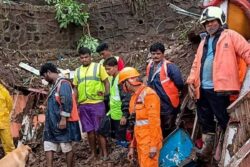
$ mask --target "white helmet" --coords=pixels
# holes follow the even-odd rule
[[[222,9],[218,7],[214,6],[209,6],[211,7],[206,7],[208,8],[204,9],[202,13],[199,22],[200,20],[200,24],[204,24],[207,21],[211,21],[216,19],[220,20],[221,25],[224,25],[226,22],[226,18],[224,13]]]

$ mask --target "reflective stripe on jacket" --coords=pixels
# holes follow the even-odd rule
[[[249,66],[250,64],[250,45],[241,35],[236,32],[232,30],[227,29],[222,32],[216,45],[216,49],[214,57],[213,68],[213,76],[214,90],[217,92],[238,92],[241,86],[240,82],[239,69],[237,59],[237,57],[241,57]],[[200,44],[197,51],[191,70],[190,74],[187,80],[187,84],[193,84],[195,88],[195,98],[199,100],[200,94],[199,90],[200,88],[200,80],[201,60],[203,53],[203,49],[205,41],[204,39]]]
[[[79,119],[78,111],[77,108],[77,104],[75,99],[75,95],[70,82],[64,79],[60,79],[60,80],[57,85],[56,87],[56,91],[55,96],[56,100],[59,105],[61,109],[61,111],[63,111],[62,106],[62,104],[60,96],[60,91],[61,85],[64,81],[65,82],[70,85],[72,92],[72,109],[70,115],[70,117],[66,120],[71,121],[78,121]]]
[[[103,96],[99,96],[98,93],[99,92],[104,92],[104,86],[101,80],[99,75],[100,73],[100,64],[96,63],[91,63],[88,67],[85,73],[81,72],[81,67],[77,68],[76,73],[77,73],[78,87],[78,101],[79,103],[84,101],[88,99],[97,100],[103,100],[104,98]]]
[[[166,94],[169,98],[171,102],[172,106],[176,108],[179,104],[179,93],[178,89],[175,85],[173,81],[168,77],[167,68],[167,64],[170,64],[171,62],[164,60],[160,69],[160,78],[161,84]],[[150,62],[147,67],[146,72],[147,77],[149,77],[149,72],[153,62]],[[157,73],[157,71],[153,74],[154,76]],[[154,79],[154,77],[153,75],[152,79]]]
[[[113,82],[113,77],[109,77],[110,89],[110,100],[109,105],[110,103],[110,109],[108,113],[108,115],[111,115],[111,118],[114,120],[119,120],[121,119],[123,114],[122,115],[121,106],[122,104],[119,92],[118,84],[119,74],[115,77],[114,81]]]

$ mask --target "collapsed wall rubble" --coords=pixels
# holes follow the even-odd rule
[[[19,51],[13,51],[1,48],[0,49],[0,73],[1,79],[11,87],[29,87],[38,88],[44,87],[41,81],[40,77],[22,68],[18,65],[22,62],[27,64],[39,70],[42,64],[46,62],[52,62],[56,64],[59,68],[66,69],[75,70],[80,64],[77,56],[75,51],[70,51],[66,54],[59,54],[50,50],[46,52],[38,52],[31,54],[27,54],[23,52]],[[192,49],[191,44],[187,42],[182,43],[177,43],[172,45],[168,44],[165,45],[169,47],[166,50],[166,58],[175,63],[180,67],[183,74],[184,78],[186,78],[191,66],[191,63],[194,57],[194,53]],[[122,56],[125,61],[127,65],[133,66],[137,68],[145,75],[146,61],[148,58],[148,46],[145,46],[145,49],[141,49],[130,53],[123,53]],[[95,58],[98,60],[99,58]]]
[[[8,85],[13,88],[21,87],[32,88],[41,88],[45,87],[42,83],[39,75],[36,75],[31,72],[24,69],[19,66],[21,62],[31,66],[39,70],[42,64],[46,62],[51,62],[55,64],[60,68],[65,70],[68,69],[74,71],[80,64],[77,54],[76,50],[66,50],[60,51],[56,50],[36,51],[18,51],[2,48],[0,48],[0,73],[1,79]],[[191,43],[185,40],[179,41],[165,41],[161,39],[166,47],[166,58],[179,66],[183,75],[184,79],[186,79],[188,74],[191,67],[191,64],[194,58],[194,51]],[[126,53],[115,53],[122,56],[126,64],[126,65],[136,67],[145,76],[146,62],[149,58],[149,46],[156,41],[139,38],[132,42],[136,44],[137,50]],[[101,58],[98,56],[94,56],[94,61],[98,62]]]
[[[23,69],[18,65],[22,62],[27,64],[39,70],[42,64],[46,62],[50,62],[54,63],[59,67],[65,69],[69,69],[67,68],[74,70],[79,64],[78,60],[76,56],[76,52],[72,50],[64,50],[64,55],[57,51],[59,50],[35,51],[37,50],[31,51],[18,51],[2,48],[0,48],[0,75],[2,80],[11,87],[24,87],[28,88],[30,87],[35,88],[44,87],[42,83],[41,82],[40,76],[34,74],[29,71]]]

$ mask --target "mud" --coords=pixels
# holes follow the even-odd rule
[[[113,140],[109,142],[110,146],[109,145],[110,156],[109,154],[110,160],[106,161],[101,161],[100,156],[96,159],[89,162],[86,161],[89,157],[91,152],[86,138],[86,134],[85,136],[82,141],[78,143],[74,143],[74,152],[75,156],[74,157],[75,167],[113,167],[136,166],[136,165],[130,163],[126,158],[127,152],[127,148],[120,147],[114,144]],[[42,144],[40,144],[35,148],[33,148],[33,153],[30,155],[29,160],[27,163],[27,167],[42,167],[46,166],[45,151],[44,153]],[[60,152],[54,154],[54,166],[57,167],[66,167],[66,159],[64,154]]]

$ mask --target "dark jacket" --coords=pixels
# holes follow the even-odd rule
[[[121,86],[119,84],[119,92],[122,103],[121,108],[123,115],[124,116],[127,118],[128,118],[130,114],[129,113],[129,103],[131,98],[131,94],[129,93],[124,92]]]
[[[50,94],[49,94],[47,107],[45,124],[44,133],[44,141],[48,141],[58,143],[76,141],[80,141],[81,138],[79,125],[78,121],[72,122],[67,121],[67,124],[65,129],[59,129],[58,127],[61,117],[61,111],[63,111],[66,113],[71,113],[72,109],[72,91],[71,87],[68,82],[63,82],[60,87],[59,94],[61,101],[62,105],[62,109],[56,100],[55,96],[56,90],[56,83],[52,88]]]
[[[160,97],[161,103],[161,113],[162,115],[167,114],[173,113],[173,112],[175,109],[172,105],[168,96],[165,92],[162,86],[160,79],[160,73],[157,73],[154,78],[152,81],[152,79],[154,72],[154,65],[152,64],[149,71],[148,82],[147,81],[148,86],[149,86],[156,91],[157,95]],[[180,92],[183,88],[184,84],[181,74],[181,73],[179,69],[175,64],[171,63],[172,64],[167,64],[167,73],[169,77],[174,83],[175,85],[178,89]],[[162,63],[160,63],[157,68],[161,68]]]

